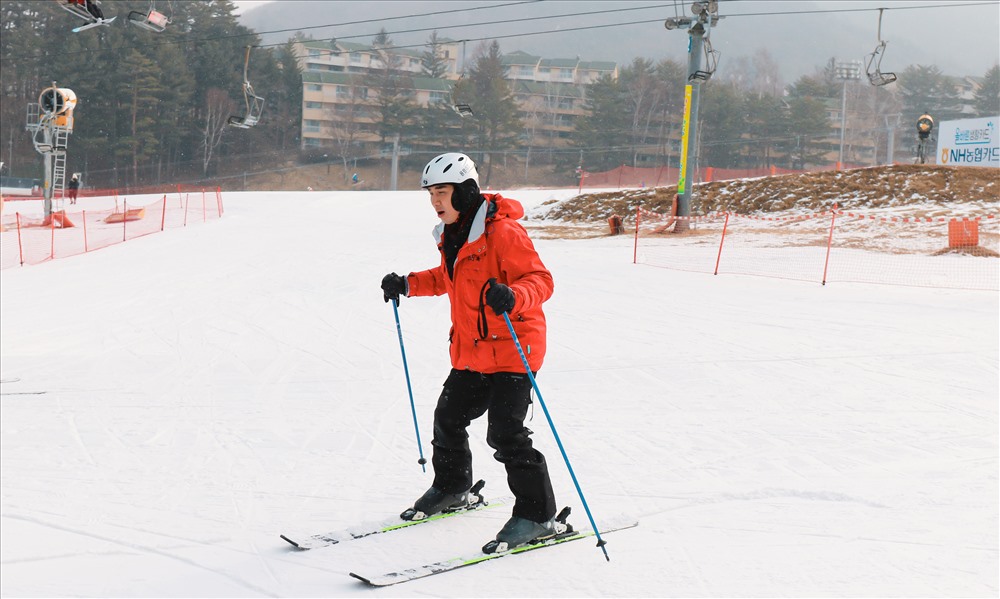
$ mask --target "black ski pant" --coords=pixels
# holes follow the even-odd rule
[[[435,410],[432,464],[435,472],[434,487],[446,493],[458,493],[466,491],[473,485],[472,454],[469,446],[467,428],[473,420],[488,412],[487,444],[495,450],[494,458],[505,465],[510,489],[516,499],[512,515],[542,523],[554,517],[557,509],[544,455],[532,447],[531,431],[523,425],[531,399],[531,383],[526,374],[505,372],[489,374],[453,369],[445,382]]]
[[[93,0],[87,0],[85,4],[88,11],[93,17],[100,20],[104,20],[104,15],[102,10],[98,4]]]

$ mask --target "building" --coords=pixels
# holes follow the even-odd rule
[[[296,42],[294,46],[303,74],[302,148],[332,147],[336,153],[351,146],[365,149],[369,154],[378,152],[381,140],[378,134],[377,114],[371,109],[375,96],[364,77],[383,68],[379,50],[369,45],[330,40]],[[574,59],[548,59],[521,52],[513,52],[502,57],[525,125],[523,142],[530,147],[551,148],[566,146],[576,120],[585,114],[586,87],[604,75],[618,78],[617,63]],[[446,69],[443,80],[424,76],[421,60],[424,51],[402,48],[390,49],[393,67],[404,74],[409,96],[418,106],[426,107],[436,103],[451,103],[451,87],[460,77],[460,42],[443,38],[439,47]]]

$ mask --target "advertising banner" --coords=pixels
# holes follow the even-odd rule
[[[938,134],[937,165],[1000,167],[1000,135],[998,135],[998,123],[1000,123],[1000,116],[946,121],[940,123]]]

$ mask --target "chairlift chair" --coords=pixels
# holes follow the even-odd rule
[[[88,11],[85,4],[79,4],[70,0],[58,0],[59,5],[64,9],[78,17],[92,23],[98,19]]]
[[[59,0],[59,5],[64,9],[78,17],[91,22],[95,20],[95,17],[88,12],[85,6],[74,3],[67,0]]]
[[[451,108],[462,118],[471,117],[475,114],[471,107],[471,105],[465,102],[458,101],[455,95],[455,89],[461,82],[466,80],[465,74],[462,74],[459,79],[451,88],[450,97]]]
[[[264,98],[255,95],[251,84],[248,79],[248,68],[251,46],[247,46],[246,53],[244,71],[243,91],[246,105],[246,114],[243,116],[230,116],[227,122],[232,126],[245,129],[255,126],[259,121],[262,111],[264,102]]]
[[[157,33],[163,32],[170,22],[170,18],[166,15],[156,10],[155,6],[155,2],[151,1],[148,12],[135,11],[131,11],[128,16],[129,22],[141,28]]]
[[[881,24],[884,8],[879,8],[878,35],[878,44],[873,52],[866,56],[866,74],[871,84],[877,86],[884,86],[897,80],[896,74],[891,72],[885,73],[881,72],[880,67],[886,46],[888,42],[881,38]]]

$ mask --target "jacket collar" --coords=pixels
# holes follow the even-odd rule
[[[485,225],[490,207],[493,203],[488,196],[481,204],[475,215],[474,215],[468,238],[467,243],[473,242],[479,239],[485,231]],[[442,243],[445,224],[440,221],[434,228],[432,233],[438,246]]]

